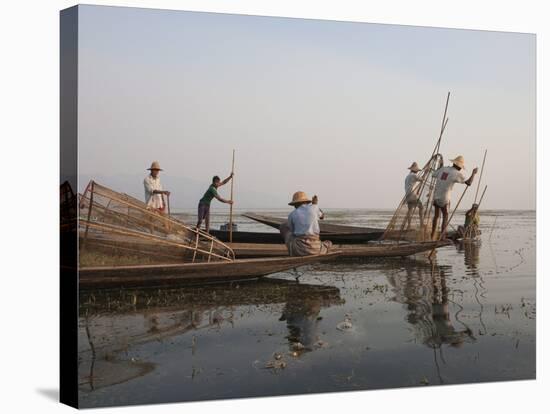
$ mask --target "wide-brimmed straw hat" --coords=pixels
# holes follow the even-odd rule
[[[413,172],[417,172],[421,171],[421,170],[418,165],[417,162],[413,162],[411,166],[407,168]]]
[[[163,171],[162,167],[161,169],[160,166],[160,165],[158,161],[153,161],[150,168],[147,169],[150,170],[156,170]]]
[[[464,168],[465,164],[464,158],[461,154],[454,159],[450,159],[451,162],[461,168]]]
[[[311,201],[311,199],[309,199],[305,192],[299,191],[298,191],[293,194],[292,201],[288,203],[289,205],[294,206],[295,204],[307,202],[308,203],[312,202]]]

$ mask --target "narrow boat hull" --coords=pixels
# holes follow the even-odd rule
[[[328,233],[347,234],[360,233],[358,234],[373,233],[379,233],[380,236],[384,233],[384,229],[365,227],[359,227],[327,223],[322,221],[319,223],[321,234]],[[261,223],[278,229],[281,224],[286,221],[286,219],[268,216],[261,215],[253,213],[244,213],[243,216]]]
[[[359,245],[334,245],[331,250],[336,251],[341,254],[335,258],[340,258],[345,257],[350,258],[403,257],[428,251],[452,244],[450,241],[435,241],[431,242],[389,244],[376,243]],[[255,244],[231,243],[230,245],[237,258],[279,257],[277,256],[289,255],[285,245],[281,244]]]
[[[334,259],[339,253],[335,252],[324,255],[316,255],[301,257],[285,257],[239,260],[228,262],[195,263],[155,265],[108,266],[84,267],[79,269],[79,283],[81,288],[94,287],[139,286],[152,285],[175,284],[191,280],[212,279],[225,280],[257,278],[271,274],[322,261]]]
[[[369,232],[357,233],[322,233],[320,236],[321,240],[329,240],[336,244],[354,244],[363,243],[376,240],[382,236],[383,231],[367,231]],[[282,237],[279,233],[237,231],[233,233],[232,241],[236,243],[249,243],[272,244],[284,243]],[[229,232],[220,230],[211,230],[210,234],[223,242],[229,242]]]

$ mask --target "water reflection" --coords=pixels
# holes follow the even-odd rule
[[[403,271],[398,272],[388,275],[388,280],[392,287],[395,295],[392,299],[404,305],[407,312],[406,321],[412,326],[415,340],[431,348],[441,348],[444,344],[457,348],[462,346],[466,342],[471,342],[475,339],[470,328],[455,315],[454,324],[450,312],[450,290],[447,286],[447,277],[452,274],[452,267],[433,264],[412,260],[405,260],[401,262]]]
[[[462,240],[456,244],[457,252],[464,254],[464,262],[466,270],[466,274],[474,276],[479,276],[480,253],[481,247],[481,241],[477,240],[469,241],[464,241]]]
[[[296,356],[312,351],[323,346],[323,342],[319,334],[319,323],[321,319],[320,314],[322,307],[329,306],[331,303],[323,303],[322,297],[314,297],[310,296],[306,298],[293,294],[289,296],[279,321],[286,321],[288,332],[287,338],[290,350]],[[332,305],[343,301],[332,301]]]
[[[152,289],[84,291],[80,294],[79,347],[79,382],[81,391],[90,391],[131,380],[149,373],[155,369],[155,365],[132,356],[132,350],[139,345],[155,342],[167,342],[186,334],[192,334],[192,355],[197,345],[193,333],[203,329],[218,330],[235,324],[235,314],[239,308],[240,317],[246,317],[243,310],[251,305],[262,306],[273,305],[283,309],[280,320],[287,321],[289,347],[298,353],[312,351],[319,339],[317,326],[321,309],[343,303],[339,289],[333,286],[307,284],[278,279],[268,279],[240,284],[220,284],[184,287],[173,289]]]

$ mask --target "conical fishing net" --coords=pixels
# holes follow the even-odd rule
[[[186,225],[180,221],[151,209],[143,202],[126,194],[116,192],[91,180],[79,201],[79,266],[104,266],[160,264],[223,261],[230,261],[234,259],[234,253],[228,246],[206,233]]]
[[[427,241],[431,239],[431,223],[433,216],[433,200],[435,184],[436,179],[432,175],[437,169],[442,158],[441,154],[436,154],[431,158],[417,174],[419,181],[416,182],[411,192],[403,197],[399,205],[395,211],[381,239],[395,241],[417,241],[415,242]]]

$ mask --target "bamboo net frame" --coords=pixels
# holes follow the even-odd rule
[[[126,194],[116,192],[91,180],[84,192],[79,198],[78,204],[79,214],[79,254],[81,266],[96,265],[116,265],[226,261],[232,261],[235,257],[230,247],[207,233],[186,225],[182,222],[170,216],[148,208],[144,202]]]
[[[413,190],[402,198],[380,240],[389,240],[398,242],[402,240],[419,242],[426,241],[431,239],[431,226],[429,225],[433,207],[433,199],[436,180],[432,173],[437,170],[443,159],[439,152],[443,135],[445,131],[448,121],[447,113],[450,95],[448,92],[438,138],[435,145],[430,158],[424,165],[418,175],[419,181],[413,186]],[[411,204],[407,201],[415,198],[417,201]]]

